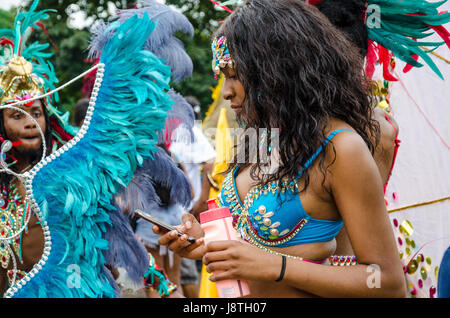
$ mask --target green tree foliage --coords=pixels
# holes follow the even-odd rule
[[[54,9],[58,12],[50,14],[50,18],[43,22],[48,32],[48,36],[43,32],[35,32],[29,41],[38,41],[42,43],[53,43],[48,50],[54,54],[51,60],[61,84],[65,83],[85,71],[92,66],[86,59],[90,36],[89,27],[98,19],[108,19],[113,12],[108,11],[108,7],[114,6],[120,9],[124,9],[134,5],[135,0],[127,1],[96,1],[80,0],[76,1],[72,0],[46,0],[39,3],[38,10],[49,9]],[[80,80],[60,92],[60,101],[58,107],[64,111],[73,111],[74,106],[81,97],[81,89],[84,83]],[[84,21],[91,22],[80,26],[74,26],[70,17],[77,13],[81,13],[84,17]],[[32,2],[32,0],[28,0],[28,7]]]
[[[40,2],[38,9],[56,9],[58,13],[53,13],[45,23],[48,33],[48,37],[42,32],[36,32],[30,40],[37,40],[48,44],[50,38],[54,44],[48,49],[55,54],[51,59],[61,84],[66,82],[88,69],[92,65],[85,61],[90,37],[88,28],[99,19],[107,20],[114,12],[111,8],[125,9],[135,6],[137,0],[120,0],[114,1],[102,0],[98,1],[86,0],[46,0]],[[193,25],[195,30],[194,37],[190,38],[183,34],[176,34],[184,43],[186,51],[193,60],[194,68],[193,75],[179,83],[172,83],[173,87],[184,96],[191,95],[196,96],[200,101],[203,113],[205,113],[212,101],[211,90],[216,84],[211,67],[211,53],[210,46],[212,33],[218,28],[219,24],[228,14],[224,11],[216,9],[210,0],[166,0],[166,4],[173,6],[187,17]],[[59,106],[63,111],[72,110],[74,105],[81,96],[82,81],[78,81],[61,92]],[[71,16],[77,13],[82,15],[87,23],[81,27],[74,27],[71,23]],[[13,20],[13,16],[11,20],[5,20],[10,28]],[[3,16],[0,11],[0,24]],[[29,0],[28,5],[33,1]]]
[[[5,29],[10,28],[14,21],[14,15],[10,12],[0,9],[0,29]]]
[[[194,67],[194,71],[192,77],[188,78],[181,82],[173,85],[175,89],[184,95],[191,95],[196,96],[199,100],[204,115],[212,101],[211,94],[211,87],[216,86],[217,82],[214,78],[211,65],[212,56],[211,49],[211,38],[213,33],[219,26],[219,22],[226,18],[227,13],[222,10],[217,10],[209,0],[166,0],[166,4],[173,5],[179,9],[189,20],[194,25],[194,36],[192,39],[187,37],[179,37],[185,45],[186,51],[193,61]]]

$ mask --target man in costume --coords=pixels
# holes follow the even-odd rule
[[[136,169],[147,158],[156,156],[158,137],[173,102],[169,95],[170,67],[146,48],[145,43],[157,24],[146,14],[140,16],[134,15],[126,21],[111,23],[103,33],[108,35],[97,47],[100,53],[98,65],[87,72],[97,69],[96,77],[85,118],[79,130],[65,124],[67,116],[59,114],[52,106],[52,102],[57,102],[57,91],[70,83],[55,89],[57,81],[45,50],[49,46],[36,42],[26,47],[26,40],[30,31],[40,28],[39,20],[45,20],[50,10],[36,11],[39,0],[34,0],[29,11],[17,14],[13,30],[0,30],[3,53],[0,59],[2,67],[0,92],[3,124],[1,156],[4,203],[0,211],[2,272],[2,296],[9,297],[109,297],[120,296],[120,291],[109,268],[113,264],[104,254],[107,250],[116,262],[129,260],[129,267],[139,273],[142,266],[148,267],[148,258],[142,256],[140,243],[130,240],[119,248],[107,233],[113,228],[124,237],[133,237],[131,226],[122,226],[120,214],[113,203],[113,196],[130,182]],[[8,122],[17,119],[17,130]]]
[[[3,164],[16,173],[23,173],[39,162],[43,154],[43,138],[46,142],[46,156],[72,138],[71,134],[65,131],[63,127],[72,132],[63,118],[51,104],[59,99],[57,95],[49,97],[39,98],[48,90],[52,89],[57,80],[50,64],[46,64],[40,55],[42,47],[25,51],[25,42],[14,42],[10,39],[2,37],[0,41],[1,48],[0,85],[0,104],[2,108],[0,118],[0,141],[6,147],[2,149]],[[43,231],[38,224],[38,220],[30,205],[25,199],[25,186],[19,179],[10,174],[4,173],[4,167],[0,177],[1,188],[0,209],[0,263],[0,293],[3,294],[9,286],[26,275],[39,260],[44,248]],[[38,98],[9,109],[7,105],[32,98]],[[28,61],[29,57],[34,57],[35,65]],[[0,34],[5,34],[5,30],[1,30]],[[8,143],[11,148],[8,152]]]

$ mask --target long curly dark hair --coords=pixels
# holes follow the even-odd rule
[[[339,119],[350,125],[363,139],[373,154],[379,136],[379,127],[372,117],[371,96],[363,72],[363,60],[357,48],[339,31],[330,22],[317,8],[297,0],[249,0],[234,11],[224,22],[214,36],[225,36],[232,57],[235,63],[235,72],[245,91],[241,124],[246,128],[278,128],[282,131],[279,136],[279,149],[280,165],[274,173],[261,176],[261,164],[254,164],[251,169],[251,175],[259,184],[286,179],[294,180],[302,168],[326,139],[325,130],[331,118]],[[229,166],[229,172],[237,166],[242,168],[250,165],[248,152],[245,152],[245,162],[237,162],[237,156]],[[321,170],[326,174],[324,152],[319,155]],[[301,173],[305,180],[304,191],[309,183],[308,168]]]

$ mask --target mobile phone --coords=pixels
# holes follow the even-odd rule
[[[165,230],[169,231],[173,231],[173,230],[177,231],[179,237],[185,234],[181,232],[173,226],[149,214],[144,212],[139,209],[135,209],[135,213],[140,217],[145,220],[150,222]],[[191,243],[195,243],[195,238],[188,236],[188,237],[187,241]]]

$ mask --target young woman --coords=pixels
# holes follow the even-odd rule
[[[336,28],[343,32],[346,37],[358,48],[362,58],[367,55],[368,49],[369,37],[366,24],[363,18],[366,7],[364,2],[357,0],[326,0],[315,2],[315,6],[325,15]],[[379,125],[380,131],[380,137],[373,155],[379,171],[385,191],[394,167],[397,151],[401,141],[398,139],[399,127],[394,118],[384,110],[378,106],[378,102],[375,97],[373,117]],[[353,253],[349,239],[344,225],[336,238],[336,249],[335,254],[340,259],[344,254],[346,259]],[[384,95],[376,81],[372,81],[373,88],[372,92],[373,96]]]
[[[394,238],[384,202],[381,177],[373,156],[379,137],[379,128],[375,121],[366,83],[362,73],[362,60],[356,48],[316,9],[297,0],[249,0],[228,17],[217,32],[213,45],[215,70],[224,73],[226,80],[223,90],[223,97],[229,100],[245,128],[276,128],[279,132],[279,143],[271,149],[279,160],[276,170],[266,175],[262,161],[246,155],[244,163],[235,161],[231,166],[219,196],[219,204],[230,207],[234,220],[234,226],[241,236],[243,241],[221,241],[203,245],[201,226],[191,217],[184,214],[184,224],[179,227],[183,232],[199,238],[195,244],[188,244],[186,235],[177,238],[176,233],[169,232],[160,237],[159,242],[185,257],[202,258],[209,272],[222,271],[212,275],[210,280],[244,279],[250,282],[251,297],[306,297],[314,295],[324,297],[403,297],[405,293],[402,270]],[[323,266],[322,262],[335,251],[335,238],[344,223],[357,260],[357,265],[341,267]]]

